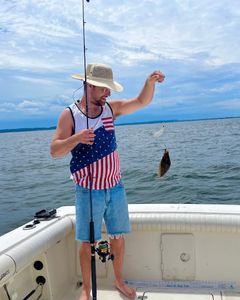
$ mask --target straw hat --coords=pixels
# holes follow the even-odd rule
[[[87,83],[89,83],[95,86],[101,87],[105,87],[115,91],[120,92],[124,89],[123,88],[120,84],[113,80],[113,74],[112,70],[109,66],[102,64],[88,64],[86,72],[87,78]],[[74,74],[73,76],[72,74],[72,78],[85,81],[85,75],[78,74]]]

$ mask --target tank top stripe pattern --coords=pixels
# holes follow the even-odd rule
[[[114,130],[113,119],[112,117],[106,117],[104,118],[103,116],[102,120],[104,127],[106,130]]]
[[[105,157],[74,173],[73,178],[75,183],[85,188],[90,188],[90,173],[92,178],[92,189],[96,190],[103,189],[107,189],[112,187],[116,185],[119,181],[121,177],[120,172],[120,163],[118,151],[114,151]]]

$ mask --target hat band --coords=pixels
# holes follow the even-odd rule
[[[114,82],[113,79],[109,79],[101,77],[87,76],[87,79],[95,81],[99,81],[102,82],[100,81],[104,82],[113,83]]]

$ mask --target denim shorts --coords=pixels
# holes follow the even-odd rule
[[[110,237],[117,237],[130,232],[130,224],[129,220],[128,207],[124,186],[120,179],[120,182],[112,188],[108,189],[98,190],[92,190],[92,204],[94,227],[94,233],[95,241],[101,240],[101,232],[103,220],[104,220],[106,226],[107,232]],[[89,189],[84,188],[76,184],[76,240],[86,242],[90,241],[90,234],[89,225],[91,217],[90,210],[90,193]]]

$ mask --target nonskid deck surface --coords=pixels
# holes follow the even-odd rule
[[[144,300],[240,300],[240,293],[231,293],[219,291],[206,291],[198,290],[200,291],[195,290],[191,291],[175,290],[145,290],[136,288],[137,295],[135,299]],[[113,287],[104,287],[98,288],[97,293],[97,300],[124,300],[129,298],[124,297],[121,293]],[[78,300],[82,289],[75,286],[65,293],[65,295],[59,300]]]

